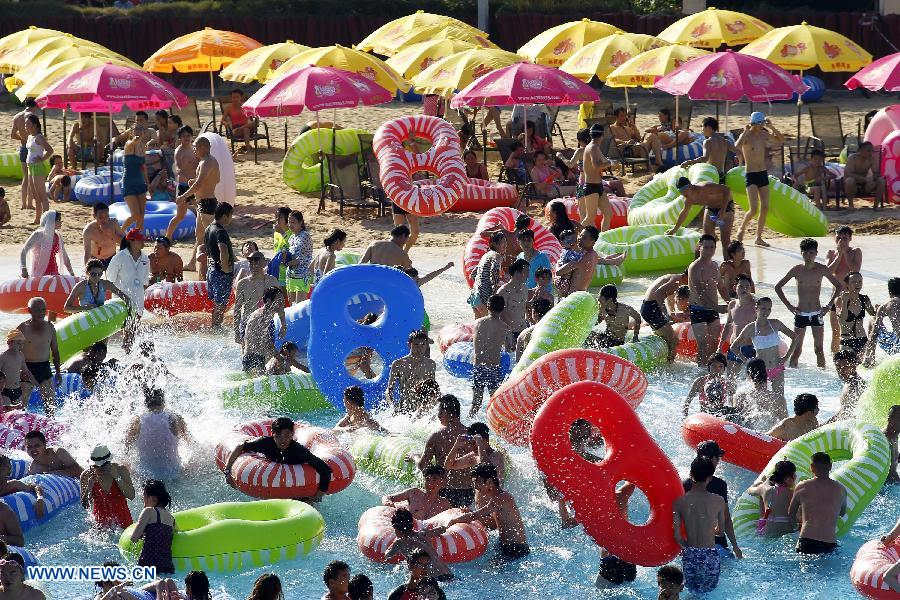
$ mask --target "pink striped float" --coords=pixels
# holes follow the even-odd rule
[[[864,597],[880,600],[900,600],[900,593],[891,589],[888,585],[885,577],[886,573],[900,558],[900,538],[892,543],[885,545],[879,540],[871,540],[861,546],[856,555],[850,571],[850,578],[853,585]],[[895,585],[899,582],[895,581]]]
[[[54,420],[44,415],[22,411],[10,411],[0,416],[0,447],[19,449],[24,449],[24,436],[31,431],[39,431],[45,435],[48,445],[57,444],[66,429],[65,425]]]
[[[458,201],[447,210],[451,212],[480,212],[499,207],[513,207],[518,201],[519,197],[516,187],[509,184],[490,181],[474,178],[468,178]]]
[[[441,353],[445,352],[449,347],[455,343],[463,341],[473,341],[474,337],[474,322],[464,323],[450,324],[443,327],[437,332],[437,339]]]
[[[628,210],[630,199],[616,196],[607,195],[612,211],[612,215],[611,222],[608,229],[622,227],[628,225],[627,218]],[[567,215],[573,222],[581,222],[576,198],[569,196],[555,199],[545,205],[544,211],[545,217],[549,222],[550,216],[550,205],[554,202],[561,202],[565,207]],[[602,215],[598,213],[595,217],[594,224],[600,230],[602,223]]]
[[[176,314],[202,312],[211,313],[214,307],[213,302],[208,298],[207,281],[182,281],[173,283],[167,282],[159,282],[148,287],[145,292],[144,306],[145,310],[155,313],[167,314],[171,316]],[[228,301],[229,307],[234,301],[234,292],[232,291]]]

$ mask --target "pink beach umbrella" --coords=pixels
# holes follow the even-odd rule
[[[880,58],[861,69],[844,83],[844,86],[851,90],[862,87],[872,91],[884,90],[890,92],[900,91],[900,52]]]
[[[571,75],[552,67],[521,62],[488,73],[477,79],[453,97],[450,104],[452,108],[490,106],[506,106],[520,104],[571,105],[599,101],[599,94],[588,85]]]

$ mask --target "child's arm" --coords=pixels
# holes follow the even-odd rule
[[[698,395],[705,382],[705,376],[700,376],[694,381],[684,402],[683,407],[683,416],[688,416],[690,405],[694,397]]]

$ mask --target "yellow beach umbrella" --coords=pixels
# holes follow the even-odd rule
[[[733,46],[746,44],[762,36],[773,29],[772,26],[752,16],[739,12],[712,8],[683,17],[662,31],[657,37],[675,44],[683,44],[703,48],[717,48],[721,45]]]
[[[456,53],[475,48],[472,43],[453,39],[436,39],[430,41],[420,42],[407,47],[385,61],[390,66],[405,78],[411,79],[430,66],[438,61]]]
[[[631,39],[624,34],[613,34],[586,45],[571,55],[559,68],[587,83],[595,76],[602,81],[614,70],[636,55],[640,54],[640,50]]]
[[[568,22],[551,28],[537,35],[520,48],[517,53],[536,63],[549,66],[560,66],[575,52],[584,46],[614,33],[625,33],[620,29],[607,23],[585,19],[579,21]]]
[[[324,47],[312,48],[297,55],[287,61],[275,70],[270,72],[267,80],[271,81],[294,70],[311,65],[322,67],[333,67],[364,76],[390,91],[408,91],[411,85],[402,76],[380,59],[372,55],[354,48],[350,48],[339,45],[333,45]]]
[[[32,63],[40,60],[50,52],[63,48],[82,48],[92,53],[112,56],[120,60],[127,60],[127,58],[106,48],[102,45],[67,34],[57,34],[59,35],[45,37],[34,41],[17,49],[4,54],[0,60],[0,73],[9,74],[14,74],[28,66]]]
[[[415,13],[389,22],[377,29],[355,46],[361,50],[374,52],[381,55],[390,56],[398,52],[402,45],[412,43],[406,37],[412,32],[416,32],[426,29],[432,30],[444,28],[452,28],[456,30],[467,30],[471,36],[482,36],[486,41],[487,35],[480,30],[454,18],[425,12],[418,9]],[[405,40],[398,45],[398,40]]]
[[[140,70],[140,66],[123,56],[100,47],[77,46],[55,48],[44,52],[13,75],[5,78],[4,83],[8,91],[12,91],[26,82],[42,76],[48,70],[62,62],[81,57],[107,57],[110,63],[126,65]]]
[[[437,62],[426,69],[413,78],[413,84],[416,91],[425,94],[435,94],[447,97],[451,96],[455,90],[462,89],[478,78],[497,69],[526,60],[520,55],[502,50],[484,49],[479,49],[468,50],[454,54]]]
[[[385,40],[384,44],[380,45],[376,53],[391,57],[414,44],[439,39],[449,39],[467,42],[474,46],[483,48],[500,49],[497,45],[490,41],[485,33],[479,30],[465,29],[453,26],[431,26],[408,32],[404,32],[389,40]]]
[[[787,70],[805,70],[817,66],[824,72],[847,72],[856,71],[872,62],[872,55],[851,40],[836,32],[802,22],[802,24],[774,29],[745,47],[740,52],[768,60]]]
[[[620,34],[629,38],[638,48],[641,52],[669,45],[671,43],[656,36],[626,32],[627,33]]]
[[[71,74],[93,67],[105,64],[114,64],[138,68],[136,64],[127,59],[121,60],[108,56],[93,56],[89,55],[62,60],[46,67],[41,72],[35,72],[23,80],[22,84],[15,93],[19,100],[23,100],[28,97],[37,98],[50,89],[63,78]]]
[[[612,87],[653,87],[657,79],[667,74],[684,63],[692,59],[709,53],[708,51],[683,45],[670,45],[649,50],[641,53],[631,58],[609,73],[605,80],[605,85]]]
[[[60,36],[65,34],[61,31],[33,26],[29,26],[28,28],[8,35],[0,38],[0,57],[11,51],[18,49],[43,38]]]
[[[276,69],[291,58],[311,48],[307,46],[288,40],[284,42],[268,45],[249,51],[224,68],[220,73],[220,78],[226,81],[245,83],[250,83],[254,81],[261,83],[265,82],[270,72]]]

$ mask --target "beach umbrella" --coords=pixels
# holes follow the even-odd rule
[[[586,18],[579,21],[568,22],[551,28],[537,35],[517,50],[517,53],[538,64],[553,66],[560,66],[575,52],[590,43],[615,33],[624,33],[619,28],[604,22],[594,21]]]
[[[475,80],[486,74],[506,66],[525,61],[523,56],[501,50],[494,50],[477,48],[456,53],[433,64],[413,78],[413,85],[416,91],[425,94],[434,94],[449,97],[457,90],[463,89]]]
[[[483,42],[489,44],[486,33],[455,18],[425,12],[418,9],[415,13],[393,20],[378,28],[354,47],[364,51],[370,51],[386,56],[391,56],[407,45],[421,41],[425,41],[432,38],[410,41],[422,31],[437,32],[443,29],[451,29],[462,36],[466,31],[471,38],[483,38]]]
[[[862,68],[845,82],[844,86],[851,90],[862,87],[872,91],[883,90],[889,92],[900,91],[900,51],[881,58]]]
[[[4,84],[10,92],[28,83],[33,84],[44,78],[59,65],[75,59],[88,57],[115,64],[120,64],[140,68],[137,64],[125,57],[113,52],[107,52],[102,47],[82,46],[69,46],[56,48],[44,52],[14,74],[4,79]],[[33,97],[39,94],[18,95],[21,100],[29,95]],[[43,86],[41,90],[45,89],[50,86]]]
[[[251,83],[255,81],[261,83],[265,82],[270,72],[276,69],[289,59],[311,48],[288,40],[284,42],[259,47],[244,54],[220,71],[219,77],[226,81],[245,83]]]
[[[40,39],[64,35],[64,32],[52,29],[29,26],[27,29],[21,30],[0,38],[0,57],[11,51],[18,49]]]
[[[587,83],[595,76],[603,82],[610,73],[630,59],[641,53],[637,45],[628,37],[624,34],[612,34],[584,46],[569,57],[559,68],[564,71]]]
[[[55,36],[49,36],[36,40],[17,49],[8,52],[0,58],[0,73],[11,75],[15,74],[36,62],[40,63],[48,54],[53,55],[60,49],[71,49],[82,50],[94,54],[111,56],[123,62],[129,59],[106,48],[102,45],[67,34],[61,33]]]
[[[272,81],[300,68],[309,66],[330,67],[361,75],[380,86],[393,92],[405,92],[409,90],[411,84],[382,60],[372,55],[357,49],[338,45],[312,48],[297,55],[287,61],[269,74],[267,81]]]
[[[664,29],[657,37],[675,44],[683,44],[704,48],[717,48],[723,44],[727,46],[735,46],[749,43],[773,29],[772,26],[750,15],[728,10],[721,10],[711,7],[703,11],[685,16]]]
[[[671,45],[671,43],[656,36],[627,32],[620,34],[629,38],[638,48],[641,52],[665,46]]]
[[[604,83],[610,87],[625,87],[626,111],[628,108],[628,87],[653,87],[658,79],[690,60],[709,53],[708,51],[684,45],[666,45],[642,52],[622,63],[606,76]],[[677,118],[677,95],[676,97],[676,120]]]
[[[122,61],[106,56],[92,56],[88,55],[60,61],[32,74],[21,73],[23,78],[22,85],[16,90],[15,95],[21,100],[30,97],[37,97],[50,90],[62,79],[67,76],[90,68],[108,64],[126,66],[137,69],[141,68],[128,59]]]
[[[449,39],[436,39],[417,43],[406,47],[385,61],[388,65],[405,78],[410,80],[421,72],[440,60],[457,53],[475,48],[474,44],[465,41],[447,38]]]
[[[379,54],[387,56],[394,56],[410,46],[426,41],[437,40],[455,40],[468,43],[475,47],[495,49],[500,49],[497,45],[490,41],[485,33],[479,30],[463,29],[452,26],[445,27],[437,26],[431,26],[398,35],[391,46],[381,46]]]

